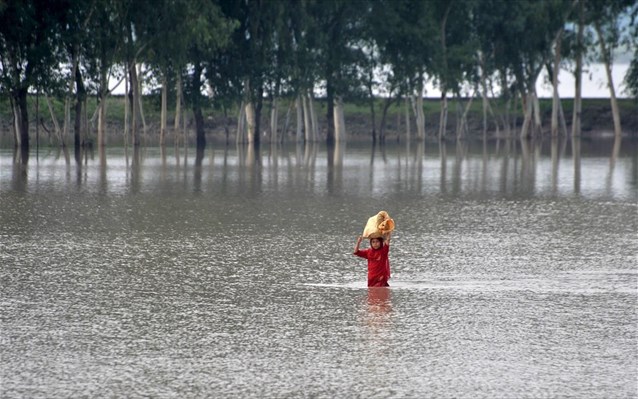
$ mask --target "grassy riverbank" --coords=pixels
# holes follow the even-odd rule
[[[598,136],[611,134],[614,130],[609,99],[583,99],[582,136]],[[225,110],[210,105],[204,112],[207,137],[213,141],[225,140],[228,133],[228,140],[234,140],[238,112],[236,108]],[[345,117],[349,140],[358,141],[371,140],[373,128],[370,103],[360,102],[345,104]],[[54,124],[44,98],[32,96],[29,103],[30,126],[33,135],[39,134],[43,144],[56,144],[57,140],[52,133]],[[107,111],[108,141],[113,144],[122,141],[124,129],[124,96],[115,96],[108,99]],[[405,103],[398,104],[394,102],[388,109],[385,126],[387,140],[405,139],[406,135],[405,115],[406,111]],[[638,138],[638,103],[630,98],[619,100],[624,135]],[[144,101],[144,114],[147,125],[148,141],[153,143],[158,135],[160,120],[159,96],[145,96]],[[483,137],[483,112],[481,99],[473,99],[467,114],[468,137]],[[9,99],[5,96],[0,98],[0,142],[4,145],[12,142],[11,125],[12,118]],[[426,135],[434,137],[438,131],[440,104],[439,99],[425,99],[424,105]],[[448,137],[455,137],[459,120],[468,102],[464,99],[449,101],[447,131]],[[295,111],[289,107],[289,102],[279,105],[279,128],[283,129],[287,122],[287,138],[293,139],[296,121]],[[552,104],[551,99],[540,99],[544,135],[549,133]],[[506,114],[505,105],[497,101],[491,102],[499,127],[499,134],[504,135],[503,121]],[[315,104],[318,112],[321,140],[325,134],[326,110],[325,101],[319,100]],[[270,103],[265,101],[262,112],[262,129],[264,140],[268,140]],[[384,99],[377,99],[374,105],[376,133],[379,134]],[[573,99],[563,99],[562,103],[568,130],[571,126]],[[61,127],[64,113],[62,101],[52,100],[53,112]],[[515,117],[517,129],[523,121],[520,102],[516,111],[510,110],[511,122]],[[495,136],[497,131],[495,118],[488,114],[488,135]],[[175,107],[168,108],[169,141],[172,134]],[[87,106],[87,118],[91,119],[97,105],[95,99],[89,99]],[[192,112],[186,112],[186,130],[193,130]],[[411,128],[413,137],[416,129],[412,117]],[[88,138],[95,136],[93,131]]]

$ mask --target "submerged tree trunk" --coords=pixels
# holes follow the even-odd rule
[[[616,137],[620,137],[622,134],[622,130],[619,109],[616,96],[611,69],[611,56],[602,33],[599,21],[595,21],[595,28],[599,38],[599,43],[605,67],[608,82],[608,86],[610,93],[610,99],[612,111],[612,115],[614,124],[614,132]]]
[[[334,112],[334,121],[335,141],[338,142],[345,140],[345,121],[343,109],[343,101],[341,96],[335,97]]]

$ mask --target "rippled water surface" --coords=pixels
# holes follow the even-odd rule
[[[619,153],[606,143],[582,143],[577,152],[571,143],[524,148],[519,143],[493,142],[482,145],[400,145],[380,150],[354,146],[327,151],[325,147],[261,149],[259,157],[244,150],[208,149],[202,154],[146,149],[135,155],[116,148],[88,156],[80,167],[55,151],[31,155],[28,166],[15,165],[10,151],[0,151],[0,397],[13,398],[121,397],[448,397],[456,398],[637,397],[638,355],[638,165],[635,143],[624,143]],[[356,238],[369,216],[386,209],[398,224],[390,254],[393,276],[390,289],[367,289],[365,263],[350,254]]]

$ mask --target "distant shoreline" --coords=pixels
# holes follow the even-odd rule
[[[613,134],[613,124],[609,98],[583,98],[583,104],[581,137],[605,137]],[[230,109],[225,113],[210,104],[204,111],[206,138],[212,142],[235,142],[235,133],[237,125],[237,109]],[[347,134],[347,141],[372,141],[372,121],[369,102],[362,101],[355,103],[346,103],[344,110]],[[40,136],[40,145],[56,145],[57,140],[52,133],[53,127],[50,114],[42,100],[39,105],[39,125],[36,130],[35,96],[31,96],[29,107],[31,143],[35,144],[37,129]],[[124,124],[124,96],[116,95],[109,98],[107,106],[107,142],[123,142]],[[385,127],[386,141],[406,140],[405,113],[405,103],[398,105],[395,101],[388,111]],[[622,98],[618,100],[624,137],[638,137],[638,100]],[[144,99],[144,110],[147,123],[147,144],[152,145],[159,136],[159,95],[146,95]],[[474,98],[467,114],[467,133],[464,138],[483,138],[483,120],[482,99]],[[425,97],[424,105],[426,139],[435,139],[438,132],[440,98]],[[12,115],[7,96],[0,98],[0,147],[11,146],[13,142],[12,129]],[[454,140],[460,113],[458,109],[466,106],[469,98],[448,99],[448,118],[446,138]],[[498,135],[493,116],[488,115],[487,137],[506,137],[502,122],[506,111],[498,106],[501,99],[490,99],[500,124]],[[540,98],[543,136],[549,136],[552,102],[552,98]],[[317,98],[315,104],[319,116],[320,134],[318,141],[325,140],[325,99]],[[572,108],[573,98],[561,98],[567,129],[567,134],[571,136]],[[265,101],[262,111],[262,141],[270,142],[269,132],[264,130],[269,126],[269,102]],[[511,118],[516,118],[516,128],[509,137],[518,137],[523,119],[519,100],[516,111],[510,109]],[[375,100],[375,114],[376,134],[379,134],[382,111],[385,99],[378,96]],[[291,110],[288,116],[288,131],[284,141],[295,141],[295,111]],[[172,145],[173,139],[174,109],[169,106],[167,145]],[[53,107],[58,123],[62,127],[64,110],[62,102],[54,100]],[[280,136],[289,109],[288,104],[282,104],[279,108],[279,122]],[[189,142],[194,140],[194,127],[191,111],[186,111]],[[91,117],[95,109],[95,99],[91,98],[87,103],[87,118]],[[73,125],[66,140],[67,145],[73,145]],[[411,117],[411,137],[415,138],[416,132],[414,118]],[[88,136],[89,141],[95,141],[95,128]]]

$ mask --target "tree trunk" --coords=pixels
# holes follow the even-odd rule
[[[443,70],[441,74],[441,107],[439,127],[439,141],[445,137],[447,128],[448,109],[447,92],[447,82],[445,77],[448,72],[447,45],[446,44],[446,28],[447,20],[454,2],[449,2],[441,21],[440,36],[443,61]]]
[[[28,153],[29,147],[29,126],[27,102],[27,96],[28,92],[27,88],[20,88],[13,92],[12,93],[12,100],[14,119],[14,123],[16,143],[16,147],[20,147],[23,154]]]
[[[425,120],[423,108],[423,91],[420,89],[417,97],[415,102],[416,110],[416,116],[417,138],[419,140],[425,140]]]
[[[194,116],[196,129],[196,146],[198,150],[205,148],[206,144],[203,113],[201,107],[198,103],[193,109]]]
[[[53,109],[53,107],[50,99],[46,93],[45,94],[45,99],[50,115],[51,120],[54,126],[54,132],[56,136],[58,139],[60,146],[65,147],[65,144],[61,135],[61,130]]]
[[[379,127],[379,140],[381,143],[385,142],[385,127],[386,123],[387,115],[389,108],[395,100],[395,98],[391,96],[390,96],[385,99],[384,104],[382,111],[382,115]]]
[[[622,130],[619,109],[616,96],[611,68],[611,56],[605,42],[599,22],[595,21],[595,28],[599,38],[599,43],[605,67],[610,94],[610,98],[614,127],[614,132],[616,137],[620,137],[622,134]]]
[[[270,126],[271,140],[273,143],[278,141],[278,99],[273,97],[271,108]]]
[[[288,135],[290,124],[290,120],[292,109],[293,108],[295,103],[291,102],[289,102],[289,106],[288,106],[285,118],[285,120],[282,133],[279,140],[280,143],[284,143],[285,140]]]
[[[72,65],[71,75],[70,73],[69,77],[67,91],[65,96],[64,107],[64,116],[62,132],[62,145],[66,147],[66,139],[69,135],[69,133],[71,122],[71,104],[73,100],[73,88],[75,81],[75,72],[77,69],[77,58],[74,54],[71,61]]]
[[[377,137],[376,132],[376,123],[375,102],[375,98],[370,85],[369,92],[370,102],[369,100],[370,109],[371,125],[372,129],[371,133],[373,142],[376,142]],[[379,137],[380,142],[383,143],[384,141],[382,137]]]
[[[135,60],[129,63],[128,71],[129,69],[129,101],[131,113],[131,121],[130,130],[132,138],[133,144],[136,147],[140,145],[139,133],[137,128],[139,112],[139,88],[137,70]]]
[[[302,99],[303,108],[304,126],[304,141],[307,143],[312,141],[312,123],[309,102],[310,98],[305,94]]]
[[[345,140],[345,121],[343,109],[343,102],[341,96],[335,97],[334,117],[334,121],[335,141],[338,142]]]
[[[310,114],[311,127],[311,131],[312,141],[314,142],[318,141],[319,126],[318,119],[316,111],[315,113],[314,98],[312,92],[308,92],[308,106]]]
[[[539,101],[535,87],[536,86],[532,86],[534,87],[531,92],[533,104],[534,125],[534,129],[533,133],[536,135],[540,135],[542,132],[542,125],[540,111],[540,106]]]
[[[411,133],[410,112],[410,100],[407,96],[406,99],[406,111],[405,115],[406,119],[406,132],[407,142],[409,142],[411,138]]]
[[[445,138],[447,129],[448,107],[448,102],[446,93],[444,87],[442,88],[441,101],[440,119],[439,124],[439,131],[438,135],[440,140]]]
[[[327,128],[327,132],[326,141],[328,145],[334,144],[335,140],[333,127],[334,113],[334,89],[329,79],[326,85],[326,99],[327,109],[326,116]],[[331,76],[329,73],[327,76]]]
[[[145,119],[143,103],[142,90],[142,79],[139,77],[143,76],[142,70],[142,66],[140,65],[140,69],[138,72],[138,78],[137,82],[138,84],[137,93],[138,105],[140,117],[142,124],[142,137],[145,143],[146,142],[147,136],[147,125]]]
[[[236,144],[245,143],[246,118],[246,109],[245,104],[242,100],[239,107],[239,113],[237,121]]]
[[[259,145],[261,138],[261,117],[263,106],[263,87],[260,87],[258,91],[255,106],[255,130],[254,132],[255,136],[253,141],[256,146],[260,146]]]
[[[106,144],[105,130],[106,128],[106,94],[102,93],[98,107],[98,147],[104,147]],[[125,138],[126,142],[127,140],[126,136]]]
[[[533,100],[530,92],[525,94],[521,94],[523,110],[524,114],[524,118],[523,123],[521,129],[521,133],[520,135],[522,139],[526,139],[530,137],[530,129],[532,117],[533,109]]]
[[[175,135],[177,138],[177,133],[180,129],[181,107],[183,100],[183,96],[182,83],[181,74],[177,74],[176,91],[176,103],[175,114],[174,127]]]
[[[476,94],[476,91],[475,94],[471,96],[463,111],[463,113],[460,119],[460,123],[459,128],[457,131],[457,139],[460,139],[463,135],[467,135],[469,133],[469,129],[467,120],[467,116],[472,103],[474,98]]]
[[[166,72],[162,74],[161,99],[161,105],[160,128],[160,138],[159,143],[161,147],[165,147],[165,141],[167,122],[167,98],[168,92]]]
[[[582,96],[582,64],[583,52],[584,20],[584,12],[583,7],[584,0],[579,0],[579,18],[576,49],[576,69],[574,73],[575,75],[575,94],[573,106],[572,131],[572,137],[579,136],[581,131]]]
[[[192,84],[191,103],[192,105],[195,123],[196,143],[197,148],[200,149],[205,148],[206,144],[203,113],[201,107],[201,90],[202,86],[201,77],[203,70],[202,64],[198,62],[195,63],[192,78]]]
[[[82,75],[80,69],[76,68],[75,78],[76,92],[75,117],[74,132],[74,143],[75,149],[85,144],[83,136],[83,132],[87,126],[83,122],[83,107],[85,106],[86,98],[86,90],[83,81]]]
[[[254,105],[251,101],[247,101],[245,107],[245,112],[247,127],[247,134],[248,144],[253,145],[255,137],[256,121],[255,109]]]
[[[481,78],[482,94],[481,92],[482,98],[482,106],[483,128],[483,138],[486,138],[487,134],[487,112],[489,104],[487,96],[486,89],[485,78],[483,77]]]
[[[558,134],[559,105],[560,101],[558,90],[558,86],[559,82],[558,79],[560,67],[561,55],[561,45],[563,32],[563,28],[561,27],[555,38],[555,52],[552,78],[553,94],[552,108],[551,123],[551,136],[555,138]]]
[[[487,86],[487,75],[485,69],[485,64],[483,55],[479,52],[480,72],[481,98],[482,98],[483,135],[484,140],[487,135],[488,126],[487,119],[488,110],[493,114],[489,101]],[[498,121],[496,124],[496,129],[498,132]]]
[[[303,100],[301,95],[298,95],[295,101],[296,113],[296,142],[304,142],[303,129]]]

